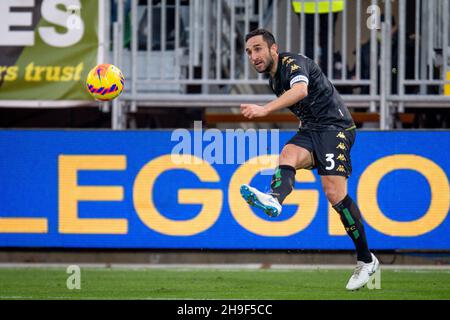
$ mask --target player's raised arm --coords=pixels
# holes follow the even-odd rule
[[[303,99],[308,95],[308,91],[306,83],[302,82],[293,85],[293,87],[287,91],[282,95],[276,99],[263,106],[258,105],[254,104],[240,104],[241,112],[245,117],[250,119],[259,117],[263,117],[275,111],[294,105]]]
[[[265,105],[264,107],[267,111],[269,113],[275,112],[274,111],[289,107],[294,105],[305,98],[308,94],[308,88],[306,82],[300,82],[293,84],[293,86],[279,97]]]
[[[303,99],[308,95],[308,90],[306,82],[300,82],[294,84],[291,89],[287,90],[286,92],[276,99],[270,102],[264,106],[253,104],[240,104],[241,112],[245,117],[250,119],[259,117],[263,117],[275,111],[294,105]]]

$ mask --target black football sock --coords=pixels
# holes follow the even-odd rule
[[[366,238],[364,227],[359,209],[352,199],[347,195],[342,201],[332,207],[339,213],[342,222],[345,228],[347,233],[353,241],[356,249],[357,256],[357,260],[367,263],[371,262],[372,258],[369,250]]]
[[[287,196],[292,192],[295,180],[296,171],[294,167],[287,165],[280,165],[276,170],[274,175],[272,176],[271,187],[271,191],[268,193],[272,195],[279,200],[277,201],[281,204]]]

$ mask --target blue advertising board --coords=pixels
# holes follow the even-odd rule
[[[260,131],[256,136],[242,130],[233,136],[228,136],[231,131],[207,130],[203,132],[189,131],[88,131],[2,130],[0,136],[0,247],[109,248],[246,249],[353,249],[353,245],[324,194],[316,171],[301,170],[297,172],[295,189],[286,200],[281,217],[271,218],[252,208],[240,197],[239,186],[246,182],[264,191],[268,191],[273,167],[281,147],[294,135],[294,131],[263,131],[267,138],[262,148],[251,149],[262,142]],[[373,249],[419,249],[450,250],[449,186],[448,175],[450,171],[450,131],[371,132],[359,131],[351,153],[353,172],[349,180],[349,194],[359,205],[364,219],[369,246]]]

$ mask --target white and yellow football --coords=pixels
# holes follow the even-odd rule
[[[119,68],[111,64],[99,64],[90,71],[87,77],[86,81],[86,85],[89,92],[96,100],[103,101],[108,101],[112,100],[116,98],[120,95],[124,88],[125,80],[123,75]]]

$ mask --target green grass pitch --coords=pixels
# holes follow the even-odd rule
[[[346,292],[345,286],[352,270],[320,269],[293,269],[289,270],[277,269],[164,269],[81,268],[81,290],[67,290],[66,282],[69,275],[64,268],[9,268],[0,268],[0,299],[244,299],[297,300],[310,299],[315,300],[340,299],[450,299],[450,270],[381,270],[381,289],[372,289],[364,288],[354,292]]]

